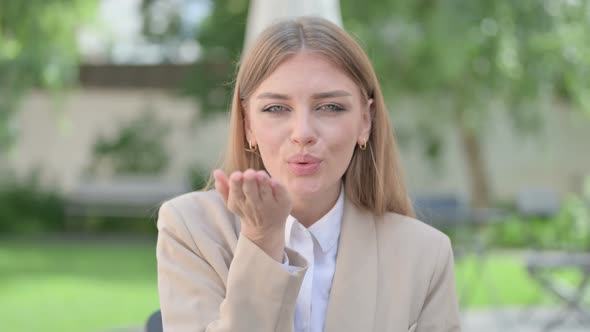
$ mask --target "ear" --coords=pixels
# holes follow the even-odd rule
[[[363,144],[368,142],[372,128],[371,127],[373,115],[373,110],[372,106],[374,101],[371,97],[367,102],[366,106],[362,113],[362,125],[361,130],[358,141],[359,144]]]
[[[240,101],[241,105],[244,124],[244,129],[246,137],[247,143],[254,145],[256,145],[256,141],[253,133],[251,127],[247,103],[244,99]]]

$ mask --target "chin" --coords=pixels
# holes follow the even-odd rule
[[[316,177],[299,177],[297,178],[291,178],[287,183],[287,188],[288,192],[292,195],[299,196],[304,195],[315,194],[322,191],[323,188],[322,181]]]

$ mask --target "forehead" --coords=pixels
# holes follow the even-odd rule
[[[311,94],[321,92],[336,90],[345,90],[357,97],[360,93],[359,88],[355,82],[349,78],[345,71],[322,55],[315,53],[303,51],[296,54],[288,58],[282,63],[261,83],[254,93],[254,98],[257,94],[268,92],[290,94],[290,95]]]

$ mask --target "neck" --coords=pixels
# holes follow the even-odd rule
[[[312,195],[308,194],[299,196],[292,196],[293,207],[291,213],[292,216],[300,223],[307,228],[311,227],[316,222],[329,212],[335,205],[341,190],[340,184],[334,189],[332,189],[327,192],[322,192]]]

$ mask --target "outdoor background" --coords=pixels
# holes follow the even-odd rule
[[[590,198],[590,0],[482,0],[268,1],[216,0],[0,0],[0,331],[141,331],[149,316],[159,308],[155,253],[157,208],[163,200],[202,187],[225,147],[232,76],[244,45],[247,27],[270,20],[269,16],[287,8],[319,12],[335,19],[360,42],[370,56],[385,93],[411,195],[421,219],[451,236],[455,251],[457,286],[466,331],[518,331],[539,330],[557,318],[568,319],[552,328],[557,331],[583,331],[590,327],[590,292],[582,292],[590,270]],[[564,302],[539,280],[543,277],[558,283],[577,306],[561,312]]]

